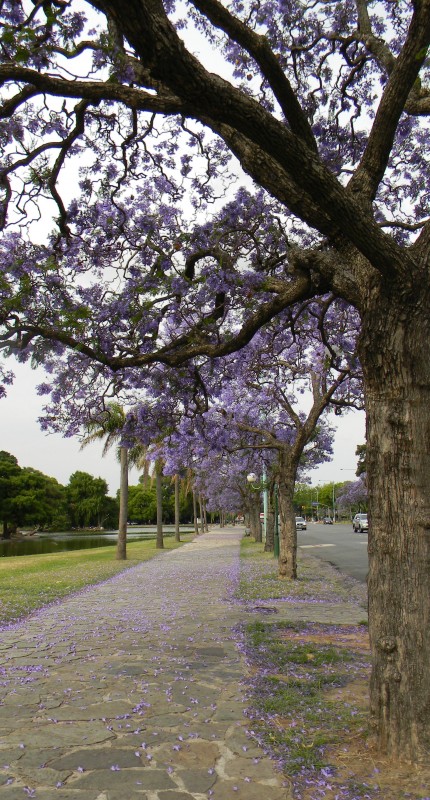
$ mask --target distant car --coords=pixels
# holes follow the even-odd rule
[[[296,517],[295,519],[296,529],[299,530],[305,530],[307,529],[307,525],[305,519],[302,517]]]
[[[353,530],[355,532],[359,532],[361,533],[368,530],[368,517],[367,513],[359,513],[354,516],[352,524]]]
[[[333,524],[333,521],[331,517],[329,516],[327,516],[323,518],[323,524],[329,524],[329,525]]]

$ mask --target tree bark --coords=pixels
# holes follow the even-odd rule
[[[251,537],[252,536],[256,542],[262,542],[262,534],[260,516],[260,497],[259,492],[252,496],[249,515]]]
[[[199,501],[199,506],[200,526],[200,531],[202,535],[205,532],[204,517],[203,503],[203,499],[201,494],[199,494],[198,503]]]
[[[275,514],[271,498],[269,498],[269,505],[266,536],[265,549],[264,547],[265,552],[273,552],[274,548],[275,517]]]
[[[124,560],[127,558],[126,551],[127,531],[128,509],[128,451],[126,447],[120,447],[120,499],[119,522],[119,528],[116,555],[116,560]]]
[[[179,483],[180,479],[178,473],[174,477],[175,499],[175,541],[180,542],[180,512],[179,489]]]
[[[199,535],[198,523],[197,510],[197,500],[196,493],[193,489],[193,511],[194,525],[195,535]]]
[[[155,469],[156,481],[156,501],[157,523],[156,546],[157,549],[164,549],[163,526],[163,519],[162,496],[162,464],[157,460]]]
[[[372,651],[371,716],[380,750],[392,758],[418,763],[429,758],[430,683],[429,678],[430,652],[430,603],[429,580],[430,555],[430,421],[429,298],[422,304],[420,312],[407,311],[398,286],[398,297],[396,303],[392,295],[385,303],[379,299],[364,317],[360,352],[365,378],[367,417],[367,475],[369,494],[369,629]]]
[[[3,539],[8,540],[11,538],[11,530],[6,520],[4,520],[3,523]]]
[[[206,501],[204,497],[202,499],[203,525],[204,525],[204,531],[207,532],[209,531],[207,516]]]
[[[279,577],[295,580],[297,577],[297,534],[295,522],[294,503],[293,503],[296,472],[296,466],[287,454],[280,451],[279,456],[279,475],[278,492],[280,525],[279,526]]]

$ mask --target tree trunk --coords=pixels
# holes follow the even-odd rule
[[[178,473],[174,477],[175,499],[175,541],[180,542],[180,504],[179,493],[180,479]]]
[[[266,535],[265,548],[264,547],[265,552],[273,552],[274,548],[275,517],[272,499],[269,497],[269,504]]]
[[[291,459],[286,454],[281,451],[279,455],[279,479],[278,490],[279,512],[280,523],[279,530],[279,578],[297,579],[297,534],[295,522],[294,503],[293,504],[296,471],[296,467],[291,463]]]
[[[120,447],[120,499],[119,522],[119,528],[116,552],[116,560],[126,560],[127,525],[128,515],[128,451],[126,447]]]
[[[197,512],[197,500],[196,493],[193,489],[193,513],[194,525],[195,535],[199,535],[198,523]]]
[[[199,506],[200,526],[200,531],[202,535],[205,531],[204,520],[203,499],[201,494],[199,494]]]
[[[156,483],[156,509],[157,523],[156,546],[157,549],[164,549],[163,526],[163,519],[162,496],[162,465],[158,460],[155,467]]]
[[[257,543],[262,541],[262,534],[260,516],[260,495],[257,493],[252,497],[251,502],[249,515],[250,527],[250,531],[251,535]]]
[[[207,516],[206,502],[205,498],[202,498],[202,505],[203,517],[204,531],[207,532],[209,531]]]
[[[3,522],[3,537],[5,540],[9,540],[11,537],[11,530],[8,525],[8,523],[5,519]]]
[[[369,494],[369,630],[372,650],[371,715],[380,750],[392,758],[415,762],[428,760],[430,737],[430,604],[429,580],[430,548],[430,417],[429,300],[422,304],[421,314],[408,312],[406,299],[402,308],[401,288],[397,296],[382,304],[381,298],[363,319],[360,355],[365,378],[367,421],[367,478]]]

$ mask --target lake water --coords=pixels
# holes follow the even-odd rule
[[[40,534],[9,540],[0,540],[0,557],[10,557],[28,555],[33,555],[71,550],[90,549],[107,546],[116,546],[118,531],[107,531],[102,533],[98,532],[82,534],[78,532],[64,532]],[[156,528],[152,526],[133,526],[128,530],[127,537],[128,542],[139,540],[148,540],[156,538]],[[164,536],[174,536],[174,526],[166,525],[162,527]],[[192,525],[180,526],[180,532],[192,532]]]

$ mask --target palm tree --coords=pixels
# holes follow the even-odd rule
[[[116,553],[116,560],[126,560],[126,550],[128,509],[128,477],[129,465],[141,466],[146,460],[146,449],[143,445],[137,444],[131,448],[121,445],[119,447],[120,473],[120,494],[119,529]],[[111,403],[108,408],[87,425],[88,434],[81,444],[81,449],[94,441],[104,439],[103,456],[105,456],[109,449],[121,439],[121,435],[126,419],[126,415],[123,408],[117,403]]]
[[[157,457],[155,464],[156,497],[157,519],[156,549],[160,549],[164,548],[163,527],[162,489],[163,469],[163,463],[161,459]]]
[[[180,499],[186,500],[187,496],[191,495],[193,500],[193,522],[196,535],[198,535],[199,531],[197,521],[197,495],[193,486],[194,480],[194,471],[189,467],[187,467],[182,475],[176,474],[173,479],[175,487],[175,540],[180,541],[179,527],[180,505]]]
[[[179,474],[175,474],[174,479],[175,500],[174,501],[175,523],[175,541],[180,542],[180,478]]]

